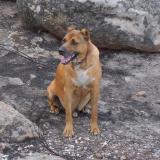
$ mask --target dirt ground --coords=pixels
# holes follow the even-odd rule
[[[13,106],[17,110],[37,125],[43,132],[43,136],[48,145],[48,147],[62,157],[69,160],[90,160],[94,159],[115,160],[156,160],[160,159],[160,66],[160,54],[156,54],[142,53],[126,51],[121,52],[115,51],[101,51],[101,58],[103,73],[103,77],[101,85],[101,95],[99,103],[99,123],[102,131],[100,135],[94,136],[89,133],[89,113],[80,113],[78,118],[74,118],[74,122],[75,136],[71,139],[64,138],[62,134],[64,126],[64,113],[63,111],[56,115],[50,114],[46,96],[43,94],[47,86],[53,78],[54,72],[58,63],[57,54],[57,49],[60,43],[51,35],[40,30],[36,31],[26,29],[20,21],[16,8],[15,3],[12,2],[0,1],[0,78],[3,79],[6,77],[18,78],[24,83],[23,85],[3,84],[0,81],[0,100],[5,102]],[[9,159],[17,160],[19,156],[22,158],[35,152],[53,154],[42,145],[40,138],[17,143],[10,142],[8,148],[4,150],[3,154]],[[39,62],[45,64],[44,66],[28,60],[20,56],[13,52],[2,49],[1,45],[10,51],[13,47],[25,53]]]

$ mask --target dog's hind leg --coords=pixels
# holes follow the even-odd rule
[[[55,80],[53,80],[50,85],[49,85],[47,89],[48,97],[48,103],[50,107],[50,112],[55,113],[57,113],[55,114],[59,113],[58,105],[56,101],[56,95],[55,84]]]

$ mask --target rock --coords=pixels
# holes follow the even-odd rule
[[[141,97],[145,97],[146,96],[146,92],[144,91],[140,91],[136,93],[136,96]]]
[[[74,118],[77,118],[78,116],[78,111],[77,113],[76,111],[72,114]]]
[[[10,145],[7,143],[0,143],[0,153],[4,152],[4,150],[10,149]]]
[[[36,78],[36,75],[32,74],[30,74],[30,79],[32,79]]]
[[[5,155],[0,153],[0,159],[3,160],[8,160],[8,155]]]
[[[23,85],[24,84],[20,78],[13,78],[9,77],[8,80],[9,84],[14,85]]]
[[[22,80],[19,78],[6,77],[0,76],[0,87],[2,87],[8,85],[19,85],[17,86],[22,85],[24,84]]]
[[[103,159],[103,155],[100,153],[96,153],[95,156],[96,160],[97,158],[98,160]]]
[[[45,1],[41,0],[36,1],[32,0],[17,0],[17,4],[20,14],[22,18],[28,26],[33,27],[39,27],[44,29],[53,33],[56,37],[61,39],[64,35],[67,27],[71,25],[75,25],[81,28],[84,27],[89,29],[92,33],[92,37],[93,41],[97,44],[99,48],[122,49],[136,49],[149,52],[156,52],[160,51],[160,16],[159,18],[160,10],[160,4],[159,0],[141,1],[134,0],[130,1],[122,0],[64,0],[49,0]]]
[[[124,155],[123,154],[120,158],[120,160],[127,160],[127,157]]]
[[[0,102],[0,140],[2,141],[20,142],[26,139],[27,138],[34,138],[38,137],[38,127],[30,121],[23,116],[23,115],[16,111],[13,107],[8,105],[1,101]]]
[[[64,159],[58,156],[51,155],[40,153],[32,153],[32,154],[24,158],[20,158],[17,160],[64,160]]]

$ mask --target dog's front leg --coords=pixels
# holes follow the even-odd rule
[[[100,133],[100,130],[98,126],[98,107],[99,91],[99,83],[97,83],[93,85],[91,89],[91,110],[92,108],[91,113],[91,123],[90,121],[91,129],[91,134],[92,132],[95,136],[96,135]]]
[[[72,137],[74,134],[73,129],[73,125],[72,110],[72,105],[71,107],[72,101],[72,97],[71,99],[72,95],[72,92],[71,91],[66,93],[64,98],[65,116],[66,116],[65,119],[65,123],[66,121],[65,127],[63,133],[66,137]]]

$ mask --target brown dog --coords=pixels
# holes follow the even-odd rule
[[[91,42],[89,33],[86,29],[78,30],[70,27],[67,34],[64,37],[62,46],[59,49],[59,53],[61,56],[61,63],[58,65],[55,78],[48,87],[47,92],[48,90],[48,99],[50,107],[52,112],[58,112],[58,108],[57,103],[55,99],[56,95],[58,97],[65,110],[66,118],[66,124],[63,132],[66,137],[72,137],[74,133],[73,130],[73,121],[72,114],[75,109],[77,109],[80,111],[85,107],[87,103],[91,102],[91,123],[90,121],[91,132],[96,136],[100,131],[98,125],[98,114],[97,112],[98,108],[97,104],[98,104],[99,95],[100,91],[99,90],[101,75],[101,65],[99,59],[99,51],[95,45]]]

